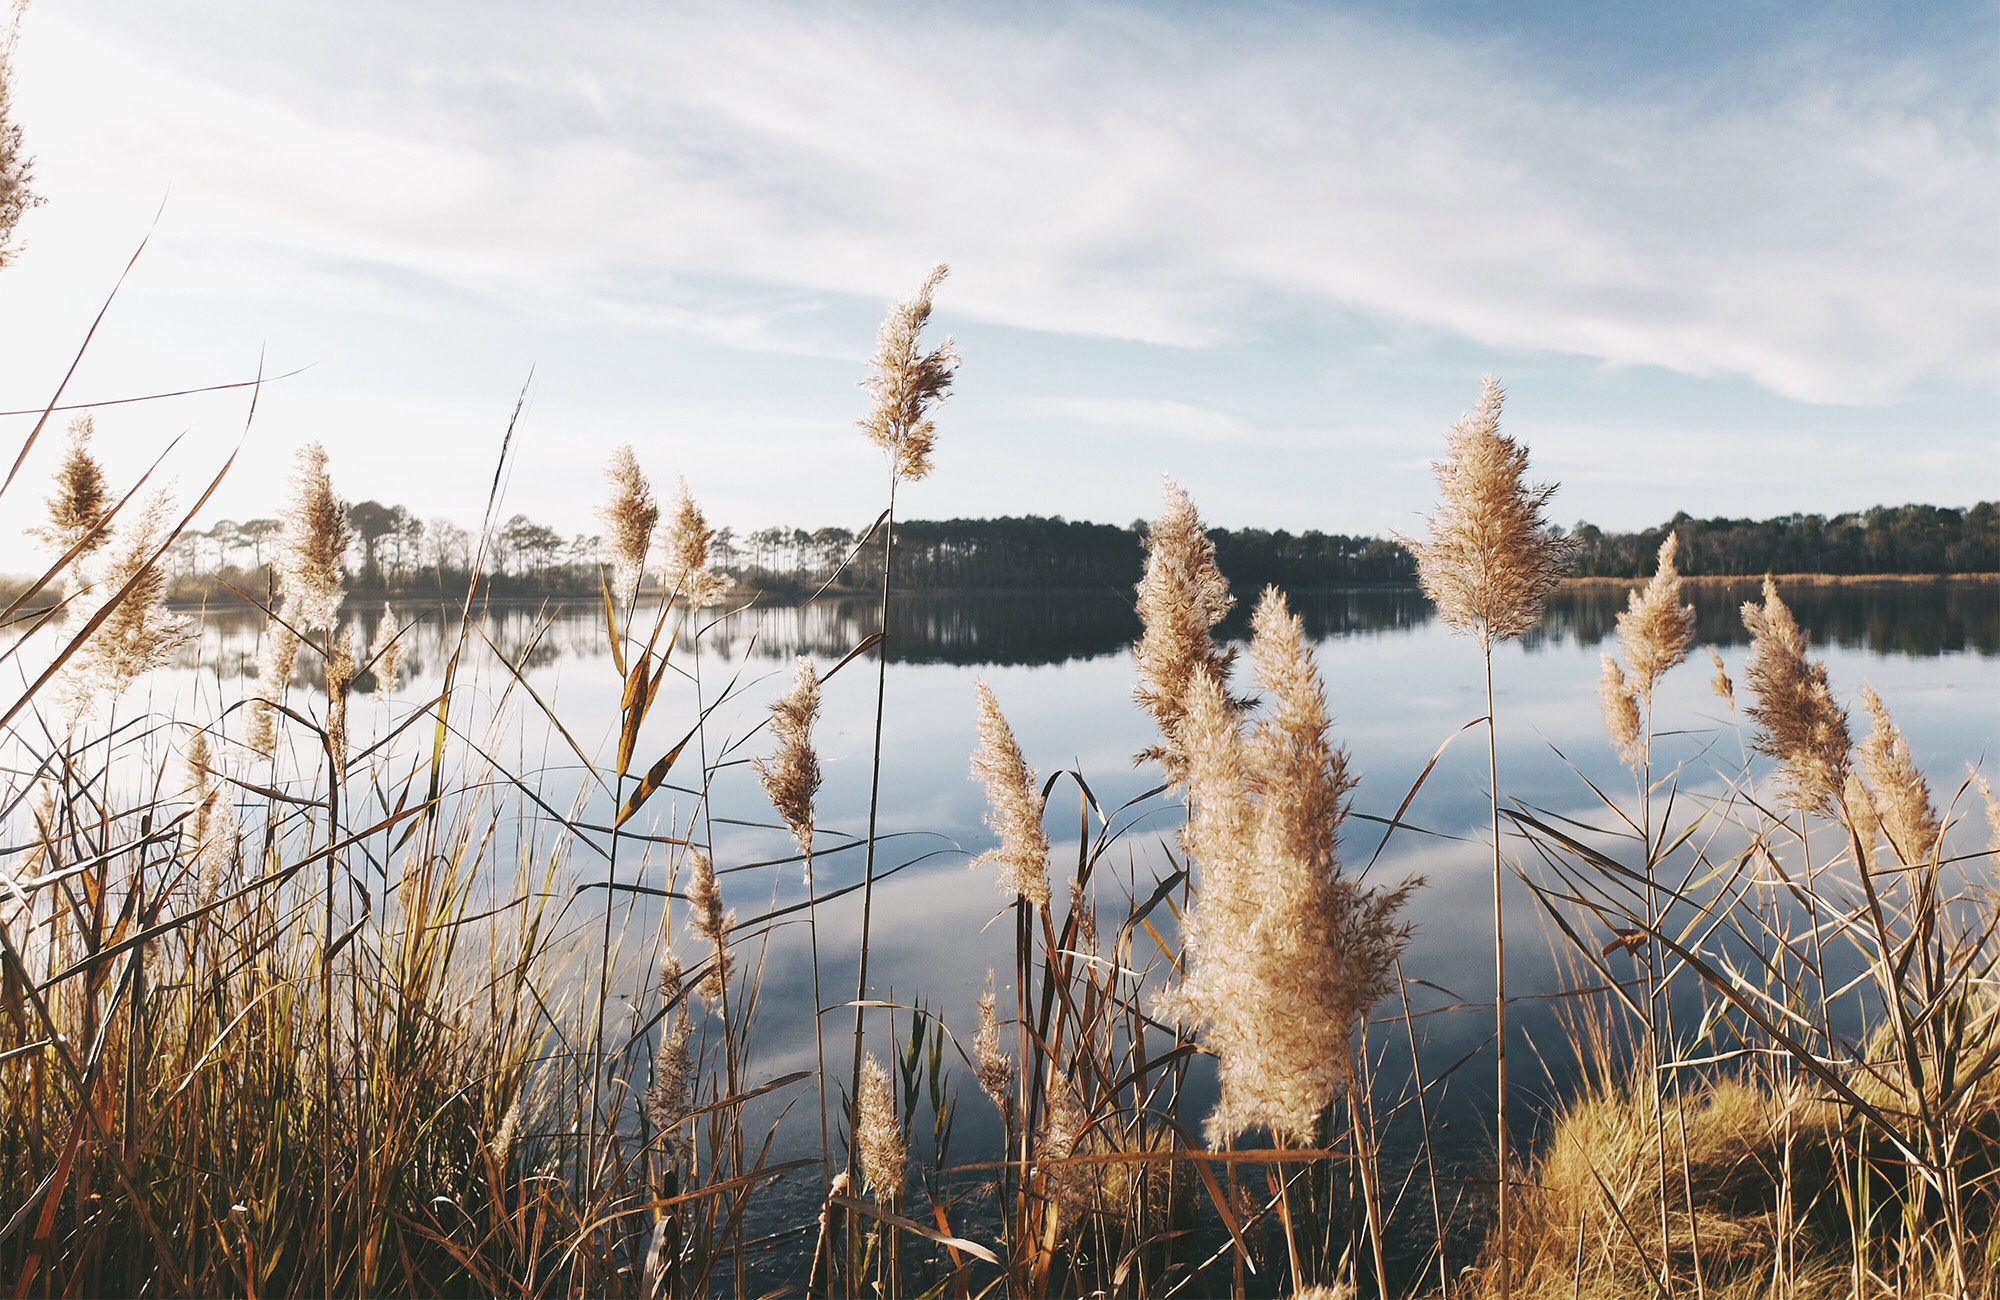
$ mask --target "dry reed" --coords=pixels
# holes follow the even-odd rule
[[[975,684],[979,710],[979,747],[972,757],[971,776],[983,781],[990,810],[985,823],[1001,837],[1000,845],[973,858],[974,867],[989,863],[997,865],[996,881],[1003,893],[1019,896],[1037,908],[1047,908],[1051,897],[1048,869],[1049,843],[1042,825],[1042,801],[1036,792],[1036,774],[1026,766],[1019,746],[990,689],[982,681]]]

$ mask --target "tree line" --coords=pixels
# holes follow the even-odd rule
[[[1966,509],[1909,505],[1827,516],[1797,514],[1762,520],[1677,516],[1656,528],[1621,534],[1578,523],[1578,576],[1645,577],[1668,530],[1679,536],[1679,567],[1688,575],[1756,576],[1763,573],[1940,574],[2000,571],[2000,505],[1986,501]],[[599,537],[566,533],[518,513],[494,527],[484,541],[449,518],[423,519],[405,508],[370,500],[347,507],[354,535],[348,586],[358,596],[421,596],[463,588],[476,563],[491,592],[499,596],[589,596],[599,590]],[[1032,516],[989,519],[912,520],[897,523],[896,586],[909,589],[964,590],[1130,589],[1142,573],[1145,520],[1125,526]],[[1408,550],[1394,539],[1306,531],[1212,528],[1219,566],[1242,593],[1271,584],[1293,591],[1362,586],[1414,586],[1416,565]],[[743,533],[721,528],[712,542],[713,562],[747,589],[795,596],[828,584],[840,591],[879,586],[881,549],[850,528],[768,528]],[[168,556],[174,592],[185,599],[214,593],[222,583],[261,590],[278,521],[260,518],[183,532]]]

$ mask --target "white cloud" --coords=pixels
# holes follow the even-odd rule
[[[900,293],[936,255],[952,259],[951,313],[1044,330],[1196,347],[1230,337],[1251,311],[1292,304],[1350,309],[1508,350],[1549,350],[1706,376],[1745,376],[1784,396],[1815,402],[1883,402],[1926,380],[1985,387],[1999,380],[2000,161],[1993,104],[1936,69],[1888,68],[1860,78],[1804,51],[1752,89],[1691,85],[1618,100],[1583,100],[1510,66],[1508,52],[1320,12],[1277,10],[1236,23],[1087,7],[1032,21],[949,12],[737,5],[717,9],[359,6],[293,20],[226,6],[139,7],[83,25],[67,12],[34,10],[20,55],[21,107],[52,203],[26,227],[32,240],[73,250],[104,232],[107,194],[131,210],[173,190],[157,275],[186,291],[228,296],[286,292],[340,304],[466,292],[545,320],[614,319],[700,329],[739,346],[807,346],[793,320],[831,295]],[[742,281],[769,287],[753,302],[712,288]],[[62,213],[86,210],[89,226],[57,235]]]

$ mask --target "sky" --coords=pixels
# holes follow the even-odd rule
[[[525,393],[504,509],[587,533],[611,448],[629,441],[656,484],[683,475],[715,524],[864,525],[882,507],[887,469],[857,429],[866,361],[885,307],[946,261],[933,327],[963,353],[955,395],[940,413],[935,473],[898,497],[906,517],[1044,514],[1121,523],[1156,512],[1163,473],[1181,481],[1213,524],[1368,533],[1421,530],[1446,432],[1492,372],[1509,388],[1503,428],[1529,445],[1535,477],[1560,481],[1554,517],[1635,529],[1672,516],[1828,513],[1908,500],[1963,506],[2000,492],[2000,6],[1971,4],[1565,3],[1387,0],[1347,4],[841,4],[205,3],[35,0],[17,37],[14,106],[45,202],[20,224],[20,256],[0,277],[0,410],[47,404],[135,247],[146,244],[66,387],[66,404],[283,375],[250,404],[243,390],[98,409],[98,449],[121,485],[179,436],[162,472],[192,498],[233,451],[239,458],[205,518],[272,515],[297,446],[323,440],[340,493],[476,522],[511,411]],[[0,570],[26,568],[32,553],[0,528]],[[62,451],[49,435],[23,474],[39,481]],[[0,415],[8,459],[34,419]],[[0,515],[26,520],[32,497],[17,484]]]

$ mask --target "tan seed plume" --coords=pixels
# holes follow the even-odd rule
[[[1746,711],[1758,726],[1752,744],[1757,751],[1778,761],[1786,801],[1798,809],[1825,814],[1832,810],[1845,783],[1851,746],[1846,715],[1831,699],[1824,663],[1807,661],[1805,639],[1768,575],[1763,585],[1764,603],[1745,602],[1741,616],[1753,639],[1745,673],[1756,702]]]
[[[628,606],[636,596],[660,518],[660,508],[629,444],[615,448],[605,474],[611,485],[610,499],[598,512],[605,528],[602,544],[604,558],[612,565],[614,594],[620,603]]]
[[[858,1116],[855,1131],[856,1148],[866,1184],[881,1204],[892,1204],[900,1199],[906,1174],[907,1149],[897,1117],[887,1074],[871,1052],[864,1062],[858,1102]]]
[[[988,989],[979,998],[979,1025],[974,1042],[974,1066],[976,1081],[981,1089],[1004,1115],[1010,1115],[1014,1082],[1014,1064],[1012,1058],[1001,1050],[996,994],[993,990],[993,973],[989,970]]]
[[[1080,1148],[1091,1118],[1070,1080],[1057,1072],[1050,1078],[1043,1128],[1036,1147],[1041,1160],[1055,1162],[1086,1153]],[[1090,1166],[1079,1164],[1051,1164],[1047,1166],[1046,1194],[1055,1212],[1057,1234],[1062,1237],[1088,1207],[1095,1174]]]
[[[1133,650],[1140,681],[1134,696],[1153,715],[1161,732],[1161,743],[1138,757],[1159,759],[1170,783],[1186,781],[1186,758],[1179,734],[1191,683],[1197,674],[1205,673],[1226,687],[1234,654],[1217,646],[1210,631],[1235,606],[1227,582],[1215,564],[1215,549],[1189,496],[1169,478],[1164,485],[1165,502],[1161,517],[1148,527],[1146,568],[1137,589],[1137,608],[1145,630]]]
[[[384,694],[400,689],[403,657],[403,643],[400,635],[401,629],[394,615],[393,607],[385,602],[376,633],[369,647],[369,657],[378,692]]]
[[[733,580],[726,575],[709,571],[708,564],[714,530],[707,525],[704,515],[690,495],[686,482],[682,479],[670,504],[665,538],[666,566],[664,577],[670,591],[677,593],[693,609],[718,604],[733,587]]]
[[[320,444],[312,441],[298,450],[291,485],[291,496],[281,516],[281,527],[273,565],[279,578],[289,621],[302,628],[331,628],[342,600],[342,563],[353,536],[327,471],[328,455]]]
[[[85,707],[95,698],[117,696],[145,673],[170,661],[173,651],[193,635],[190,621],[166,609],[167,575],[157,557],[172,531],[172,502],[163,492],[151,496],[133,519],[117,528],[109,555],[97,582],[97,611],[110,604],[109,613],[66,668],[68,688]],[[95,610],[81,621],[95,617]]]
[[[1846,775],[1839,808],[1844,821],[1851,829],[1858,845],[1861,864],[1865,866],[1872,861],[1879,836],[1881,824],[1873,796],[1857,771],[1850,768]]]
[[[1710,685],[1714,694],[1726,702],[1729,708],[1735,710],[1734,685],[1720,654],[1711,647],[1709,653],[1712,661],[1713,669]]]
[[[1482,393],[1476,409],[1457,423],[1449,435],[1447,459],[1433,464],[1440,495],[1427,543],[1401,539],[1416,555],[1422,585],[1448,627],[1477,634],[1484,644],[1516,637],[1540,621],[1547,598],[1568,570],[1576,547],[1547,521],[1544,510],[1556,489],[1553,484],[1527,484],[1528,449],[1498,431],[1504,391],[1491,375],[1482,378]]]
[[[1636,768],[1644,761],[1645,745],[1637,696],[1617,662],[1611,655],[1603,653],[1599,692],[1607,729],[1614,748],[1625,763]]]
[[[664,955],[659,986],[662,1001],[673,1008],[661,1028],[654,1060],[654,1076],[645,1097],[646,1113],[655,1130],[663,1134],[677,1159],[684,1163],[692,1156],[692,1137],[684,1121],[692,1106],[695,1078],[689,1049],[692,1021],[681,998],[682,967],[670,948]]]
[[[1975,768],[1968,764],[1969,777],[1981,793],[1990,830],[1988,853],[1996,865],[2000,865],[2000,801],[1987,779]]]
[[[1276,591],[1267,591],[1253,619],[1252,655],[1259,684],[1273,696],[1273,707],[1248,736],[1214,676],[1204,669],[1192,681],[1182,724],[1190,813],[1182,844],[1198,875],[1198,894],[1184,928],[1189,974],[1162,999],[1162,1011],[1195,1028],[1219,1060],[1221,1099],[1205,1125],[1211,1146],[1260,1125],[1279,1137],[1308,1137],[1322,1112],[1351,1078],[1349,1037],[1357,1018],[1390,987],[1390,972],[1409,935],[1397,916],[1415,882],[1391,892],[1363,889],[1341,876],[1334,852],[1351,780],[1343,754],[1328,742],[1324,696],[1299,623]]]
[[[921,335],[931,315],[933,292],[949,272],[943,263],[930,272],[917,294],[892,306],[880,329],[867,380],[862,381],[872,400],[868,416],[858,423],[870,439],[889,454],[893,477],[903,481],[919,480],[929,475],[936,428],[929,411],[947,399],[960,358],[951,339],[928,353],[922,352]]]
[[[352,625],[348,625],[333,642],[325,666],[325,681],[328,699],[327,725],[328,741],[335,771],[344,771],[347,766],[349,697],[356,670],[355,641]]]
[[[1864,685],[1863,700],[1871,721],[1871,729],[1856,751],[1863,774],[1873,789],[1875,813],[1900,862],[1915,866],[1932,858],[1940,833],[1940,824],[1927,783],[1914,764],[1907,741],[1872,687]]]
[[[1650,703],[1657,680],[1666,671],[1685,661],[1693,640],[1696,613],[1691,605],[1680,605],[1681,578],[1676,567],[1677,535],[1670,532],[1660,545],[1656,573],[1643,590],[1630,593],[1627,610],[1618,615],[1617,626],[1634,692],[1642,704]]]
[[[712,862],[706,854],[697,850],[692,853],[692,870],[688,898],[692,913],[690,924],[696,933],[711,946],[715,954],[715,961],[696,989],[711,1006],[720,1008],[734,960],[729,950],[729,936],[736,919],[734,911],[724,908]]]
[[[277,737],[277,704],[281,702],[294,670],[300,642],[298,635],[286,624],[274,621],[268,626],[259,648],[257,681],[249,708],[250,718],[244,741],[250,748],[268,757],[275,752]]]
[[[68,449],[55,477],[54,488],[47,502],[47,524],[29,531],[59,556],[81,543],[80,557],[99,549],[109,537],[102,527],[113,497],[103,470],[88,448],[94,433],[94,420],[88,412],[75,417],[68,426]]]
[[[1046,908],[1051,898],[1048,870],[1049,843],[1042,825],[1042,803],[1036,788],[1036,774],[1026,765],[1017,742],[990,689],[981,681],[975,684],[979,705],[979,748],[972,756],[971,775],[984,783],[990,810],[985,817],[986,824],[1002,838],[1000,846],[973,859],[973,867],[992,862],[999,868],[995,879],[1003,893],[1019,896],[1034,906]]]
[[[820,706],[819,680],[811,660],[803,657],[797,659],[793,689],[770,705],[770,727],[778,743],[778,752],[768,760],[758,757],[752,761],[767,797],[790,829],[802,853],[807,856],[807,873],[810,880],[816,797],[823,777],[810,734]]]

